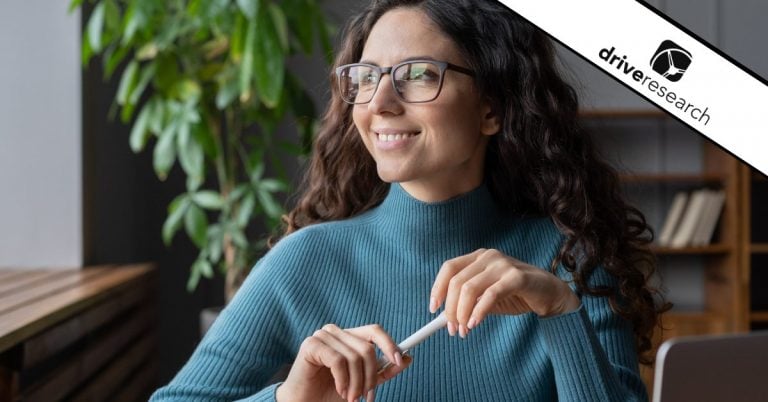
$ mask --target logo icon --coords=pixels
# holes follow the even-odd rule
[[[673,82],[677,82],[682,78],[692,61],[692,56],[689,52],[670,40],[666,40],[661,43],[651,60],[650,64],[654,71]]]

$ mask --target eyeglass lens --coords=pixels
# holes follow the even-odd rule
[[[427,102],[435,99],[440,89],[441,71],[439,66],[428,62],[416,62],[399,65],[392,73],[392,77],[397,94],[406,102]],[[381,78],[379,71],[371,67],[357,65],[344,68],[340,75],[342,96],[346,101],[354,103],[367,103],[371,101],[375,93]]]

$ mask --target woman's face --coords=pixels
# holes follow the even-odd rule
[[[488,138],[499,130],[498,120],[491,112],[490,104],[481,100],[470,76],[451,70],[446,70],[441,94],[432,102],[414,104],[401,101],[393,89],[390,74],[382,76],[377,92],[370,103],[354,106],[353,119],[366,147],[376,162],[379,176],[386,182],[400,182],[405,190],[418,199],[431,202],[444,200],[469,191],[480,185],[483,178],[483,165]],[[360,62],[386,67],[414,58],[444,61],[468,68],[454,43],[421,11],[409,8],[399,8],[385,13],[374,26],[364,48]]]

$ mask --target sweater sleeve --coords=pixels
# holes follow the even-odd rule
[[[221,313],[187,362],[169,384],[157,390],[150,398],[151,402],[183,401],[188,402],[239,401],[274,401],[277,384],[267,385],[270,378],[284,365],[293,361],[294,357],[290,348],[292,329],[296,323],[289,320],[291,303],[290,288],[295,285],[295,268],[300,262],[300,246],[294,247],[284,243],[294,243],[285,238],[256,265],[236,295]]]
[[[613,312],[606,297],[583,296],[581,306],[576,311],[557,316],[540,319],[540,327],[554,370],[559,401],[648,401],[646,388],[639,375],[637,354],[635,348],[633,331],[630,323]],[[607,277],[604,271],[596,271],[597,276]]]

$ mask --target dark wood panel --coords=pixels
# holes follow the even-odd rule
[[[136,343],[127,350],[115,361],[107,368],[99,373],[96,377],[89,381],[88,385],[79,391],[72,399],[74,401],[91,401],[98,402],[110,400],[115,396],[125,391],[125,389],[122,385],[129,379],[132,373],[136,372],[142,363],[151,359],[155,343],[154,335],[150,333],[142,336],[141,340]]]
[[[114,396],[112,401],[117,402],[142,402],[147,400],[156,385],[153,380],[156,379],[157,365],[154,359],[150,359],[145,362],[144,367],[137,371],[130,381],[123,387],[122,391]]]
[[[22,390],[24,400],[30,402],[39,401],[43,402],[60,400],[68,394],[74,391],[90,377],[100,370],[115,356],[121,354],[129,343],[136,340],[140,334],[146,331],[151,326],[151,314],[149,309],[145,308],[132,315],[124,325],[114,327],[107,335],[88,347],[78,355],[72,358],[41,382],[27,390]]]
[[[33,367],[48,358],[63,350],[78,341],[85,335],[104,325],[125,311],[145,300],[149,293],[149,289],[145,286],[131,286],[131,287],[102,303],[30,339],[24,343],[24,348],[22,369],[27,369]]]

